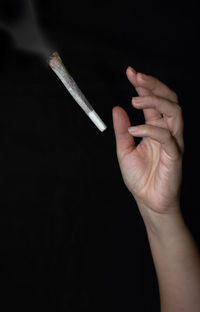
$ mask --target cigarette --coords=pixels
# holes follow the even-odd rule
[[[55,52],[49,57],[48,62],[49,65],[62,82],[72,96],[79,105],[92,121],[101,132],[103,132],[107,127],[95,111],[84,95],[81,91],[76,83],[63,64],[61,58],[58,53],[59,52]]]

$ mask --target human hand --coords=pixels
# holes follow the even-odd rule
[[[136,89],[139,96],[132,99],[133,106],[137,109],[143,109],[146,124],[135,127],[128,128],[131,126],[129,118],[125,110],[119,106],[113,107],[113,123],[116,140],[117,155],[122,175],[125,184],[136,200],[143,219],[151,215],[161,215],[172,214],[179,209],[180,193],[182,174],[182,158],[184,150],[183,131],[183,121],[181,109],[178,103],[178,98],[175,92],[170,89],[159,80],[151,76],[138,73],[129,66],[126,73],[129,80]],[[140,137],[144,137],[136,147],[133,136]]]

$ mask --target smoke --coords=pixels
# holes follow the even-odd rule
[[[14,41],[16,46],[20,49],[28,52],[35,53],[41,56],[46,59],[55,51],[49,44],[45,38],[40,28],[37,20],[35,8],[32,0],[23,0],[21,4],[22,4],[22,9],[21,13],[17,11],[17,19],[15,15],[14,21],[5,23],[5,22],[0,21],[0,27],[9,33],[12,37]],[[13,11],[9,10],[9,15],[12,15]],[[20,4],[17,0],[18,4],[18,8],[19,10]],[[15,5],[17,1],[15,0]]]

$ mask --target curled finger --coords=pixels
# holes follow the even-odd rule
[[[183,147],[183,127],[184,127],[183,123],[182,110],[180,106],[178,104],[164,98],[154,95],[147,95],[149,96],[138,97],[134,97],[132,101],[132,102],[134,106],[135,107],[139,109],[151,109],[153,108],[165,117],[166,123],[168,128],[172,134],[175,138],[182,151]]]
[[[127,69],[127,76],[129,80],[134,86],[137,90],[138,87],[148,91],[150,95],[151,93],[156,95],[161,96],[174,102],[178,103],[178,98],[177,94],[161,81],[158,79],[152,76],[141,73],[137,73],[133,68],[129,66]],[[146,94],[142,94],[142,95],[146,95],[147,93]]]
[[[163,149],[169,157],[173,158],[178,158],[180,155],[179,150],[178,148],[175,140],[168,129],[158,127],[150,125],[144,124],[146,125],[142,125],[128,128],[129,133],[137,137],[149,137],[154,140],[160,143]]]

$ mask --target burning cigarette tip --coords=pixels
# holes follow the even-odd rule
[[[53,67],[55,63],[60,63],[61,65],[62,61],[60,55],[59,56],[58,52],[56,52],[52,53],[48,58],[47,61],[50,67]]]

